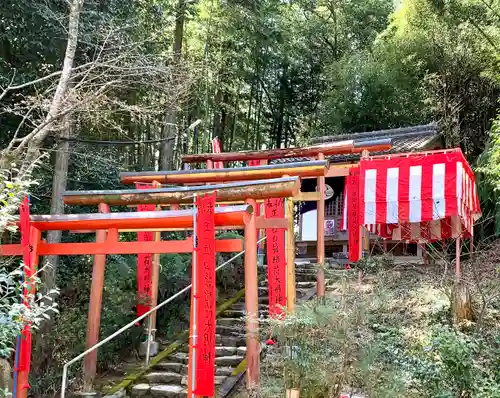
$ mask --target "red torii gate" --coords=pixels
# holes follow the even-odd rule
[[[259,230],[265,227],[268,238],[267,250],[268,256],[269,314],[272,316],[281,314],[281,307],[286,307],[289,312],[293,312],[295,304],[295,274],[294,265],[295,251],[293,205],[293,199],[307,199],[302,195],[295,195],[287,199],[286,211],[284,204],[283,196],[268,191],[265,197],[265,217],[257,217],[256,228]],[[328,172],[329,164],[324,160],[317,161],[296,162],[278,165],[263,165],[246,167],[174,171],[160,171],[128,172],[120,173],[121,182],[127,184],[153,184],[164,183],[189,185],[194,184],[229,183],[231,187],[248,185],[258,183],[260,178],[277,178],[285,176],[291,176],[305,178],[315,178],[324,176]],[[248,386],[258,385],[259,379],[259,364],[254,358],[258,358],[258,347],[247,350],[247,362],[248,366],[247,377]],[[246,241],[245,250],[253,259],[255,247],[250,241]],[[252,302],[257,300],[257,292],[253,293],[248,291],[248,300]],[[144,190],[142,195],[155,194],[155,189]],[[280,219],[286,218],[287,223],[280,224]],[[251,328],[256,322],[251,322],[246,327]],[[268,227],[262,224],[261,220],[266,220]],[[285,232],[288,228],[288,239],[285,239]],[[286,251],[285,242],[289,248]],[[246,278],[249,273],[245,272]],[[268,183],[273,180],[266,180]]]
[[[300,192],[300,177],[286,177],[266,180],[235,182],[221,185],[211,185],[163,188],[119,190],[111,191],[64,192],[63,197],[66,204],[87,205],[124,205],[135,206],[146,203],[156,204],[160,206],[186,204],[192,203],[193,192],[215,192],[219,201],[232,203],[243,201],[255,209],[257,200],[261,201],[274,198],[289,198],[296,197]],[[257,229],[289,228],[290,223],[288,219],[258,217],[254,212],[244,226],[245,234],[244,248],[245,252],[245,295],[246,311],[249,315],[247,321],[247,376],[249,385],[258,385],[260,376],[260,347],[256,337],[258,333],[258,292],[257,269],[257,237],[256,233]],[[87,336],[87,349],[97,343],[97,337],[94,342],[92,337],[97,335],[89,332]],[[86,374],[95,374],[95,361],[93,357],[93,367],[87,366],[85,370]],[[325,164],[313,166],[324,174]],[[238,229],[242,228],[241,224],[234,224],[225,228]],[[225,207],[220,207],[217,211],[224,211]],[[138,231],[135,227],[126,231]],[[157,253],[155,249],[148,253]],[[136,213],[143,214],[148,212]]]
[[[182,156],[182,162],[187,163],[206,163],[206,169],[214,169],[214,162],[219,162],[221,163],[234,161],[241,162],[258,161],[262,165],[267,165],[270,160],[298,157],[305,157],[315,160],[324,161],[326,156],[333,155],[357,153],[387,150],[391,148],[392,144],[391,139],[380,139],[357,143],[352,140],[347,140],[334,143],[295,148],[284,148],[255,151],[226,152],[185,155]],[[345,168],[340,169],[330,168],[327,172],[322,175],[317,176],[317,191],[320,195],[317,199],[317,261],[319,268],[317,275],[317,296],[322,300],[325,295],[325,277],[324,273],[325,253],[324,230],[325,214],[325,202],[324,198],[325,184],[325,177],[345,176],[349,175],[349,170]],[[275,168],[279,165],[271,165]],[[171,179],[176,177],[170,176]]]
[[[118,242],[119,231],[142,230],[173,230],[193,228],[193,210],[177,210],[134,213],[108,213],[110,204],[141,203],[141,198],[127,191],[123,195],[111,191],[109,203],[96,192],[78,193],[67,193],[67,197],[80,198],[99,198],[99,207],[102,214],[55,215],[31,216],[22,223],[23,244],[0,245],[0,256],[15,256],[24,255],[32,270],[36,272],[39,255],[80,255],[91,254],[103,260],[94,262],[87,336],[87,349],[91,341],[98,342],[102,293],[104,274],[104,260],[106,254],[171,253],[188,253],[193,251],[193,240],[149,242]],[[216,208],[213,215],[214,226],[230,228],[245,228],[245,245],[248,249],[245,255],[245,267],[249,275],[245,280],[251,282],[247,289],[257,297],[256,260],[251,243],[256,241],[256,217],[253,211],[255,199],[247,199],[247,205]],[[236,198],[242,197],[263,199],[269,196],[287,197],[294,196],[301,187],[298,178],[271,180],[268,184],[264,181],[245,187],[237,187],[232,190]],[[193,195],[211,192],[221,192],[228,200],[232,200],[231,186],[215,186],[191,187],[187,189],[169,189],[159,190],[154,197],[147,196],[146,202],[158,202],[160,197],[169,204],[192,201]],[[95,243],[68,243],[48,244],[42,238],[42,232],[50,230],[63,230],[96,231],[97,238]],[[20,357],[27,358],[28,363],[17,370],[15,390],[18,398],[26,398],[29,386],[28,381],[31,339],[21,347]],[[216,240],[215,245],[215,252],[234,252],[242,250],[242,242],[238,239]],[[92,380],[95,374],[96,362],[96,350],[86,357],[86,380]],[[258,303],[247,302],[247,311],[258,310]],[[265,220],[260,220],[262,225],[267,226],[280,224],[278,220],[273,220],[267,225]],[[32,272],[27,276],[29,286],[31,277]],[[23,246],[29,244],[30,253]],[[257,347],[257,341],[249,343]],[[28,327],[26,335],[31,337]],[[257,351],[248,346],[250,352]],[[117,194],[121,199],[117,203]]]
[[[21,232],[24,244],[29,241],[30,273],[27,277],[27,284],[32,288],[30,294],[34,294],[34,286],[30,280],[37,269],[39,256],[48,255],[89,255],[156,253],[189,253],[193,251],[193,239],[189,238],[185,240],[156,242],[118,242],[118,229],[141,228],[169,228],[176,227],[193,228],[193,210],[178,210],[176,211],[161,211],[137,213],[123,213],[89,214],[48,216],[31,216],[29,222],[22,225]],[[50,230],[70,230],[73,229],[102,230],[106,236],[102,242],[90,243],[66,243],[50,244],[42,240],[42,232]],[[97,342],[99,329],[102,292],[104,276],[104,267],[93,269],[92,286],[92,297],[89,310],[89,330],[95,333]],[[251,218],[252,210],[251,206],[244,205],[215,209],[214,218],[215,225],[221,226],[228,225],[244,226]],[[23,334],[29,344],[21,344],[20,358],[25,358],[28,363],[21,364],[20,368],[16,370],[16,396],[20,398],[27,397],[29,369],[31,335],[28,327]],[[242,242],[238,239],[216,240],[215,247],[216,252],[236,252],[242,250]],[[24,255],[26,263],[26,251],[22,244],[0,245],[0,254],[4,256],[19,256]]]
[[[315,161],[296,162],[274,165],[264,165],[245,167],[174,171],[160,171],[126,172],[119,173],[121,182],[127,184],[149,184],[160,183],[179,184],[183,185],[238,182],[238,186],[247,185],[246,181],[258,182],[262,178],[278,178],[286,176],[305,178],[314,178],[325,176],[329,170],[329,164],[327,160]],[[288,286],[287,297],[287,311],[294,311],[295,297],[294,260],[295,244],[293,233],[288,235],[287,282]],[[288,200],[286,215],[289,230],[293,230],[293,203]],[[295,196],[292,200],[312,200],[316,200],[317,194],[307,196],[303,193]],[[281,214],[284,210],[282,202],[273,202],[273,205],[277,205],[281,208],[269,211],[269,217],[282,218],[270,213],[277,211]],[[280,241],[284,239],[281,232],[274,232],[268,228],[267,232]],[[283,197],[278,195],[278,199]]]

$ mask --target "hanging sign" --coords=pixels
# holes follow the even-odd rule
[[[191,376],[189,385],[190,393],[196,396],[206,396],[211,397],[215,395],[215,362],[216,310],[215,237],[214,210],[217,196],[213,193],[198,198],[196,202],[197,213],[196,218],[196,246],[194,255],[196,258],[193,264],[193,288],[191,305],[195,307],[192,312],[195,316],[195,321],[191,316],[191,333],[189,367]],[[192,387],[194,379],[194,390]]]
[[[149,253],[138,254],[137,281],[137,304],[136,309],[137,317],[141,316],[150,310],[152,295],[152,263],[153,255]],[[137,233],[139,242],[150,241],[154,241],[154,232],[148,231],[140,231]],[[141,204],[137,206],[137,212],[150,211],[155,211],[156,208],[154,204]],[[150,189],[154,187],[150,184],[136,184],[136,189]]]
[[[20,221],[21,243],[23,255],[24,271],[24,277],[25,285],[23,291],[23,301],[25,306],[29,308],[29,301],[30,295],[34,295],[34,290],[35,288],[33,280],[34,273],[32,257],[33,246],[30,237],[31,224],[30,220],[29,201],[27,197],[26,197],[20,206]],[[17,371],[29,371],[30,367],[32,334],[31,333],[29,324],[25,324],[20,336],[19,347],[18,362]],[[21,388],[29,388],[29,384],[25,386],[21,386]]]
[[[332,198],[334,194],[334,190],[333,189],[330,185],[326,184],[325,184],[324,201],[328,200]]]
[[[359,168],[352,167],[350,170],[350,174],[347,180],[348,184],[348,196],[347,213],[348,235],[349,261],[356,262],[360,260],[361,248],[361,238],[360,234],[361,230],[360,219],[359,185]]]
[[[283,309],[286,305],[286,262],[285,239],[285,229],[271,228],[273,229],[266,229],[267,242],[268,284],[269,316],[279,316],[283,314]],[[265,200],[265,218],[285,218],[284,198],[275,198]]]

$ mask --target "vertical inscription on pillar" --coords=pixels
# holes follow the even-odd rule
[[[215,327],[216,317],[215,254],[215,236],[214,213],[216,199],[215,193],[198,198],[196,204],[197,208],[196,225],[197,248],[195,253],[196,257],[196,294],[194,298],[196,302],[196,325],[194,329],[197,336],[197,340],[195,345],[196,365],[194,394],[198,396],[214,396],[215,392]]]
[[[360,258],[361,247],[360,234],[361,223],[359,193],[359,183],[360,173],[359,168],[352,167],[350,170],[350,174],[348,178],[348,204],[347,206],[348,214],[347,218],[348,230],[349,261],[353,262],[357,262]]]
[[[151,303],[152,293],[151,287],[152,269],[152,259],[153,255],[149,253],[146,254],[142,253],[138,254],[137,283],[137,310],[136,312],[138,317],[149,311]],[[140,231],[138,234],[138,242],[149,242],[154,240],[154,232],[150,231]],[[155,204],[142,204],[137,206],[137,212],[150,211],[155,211]],[[153,187],[149,184],[136,184],[136,189],[148,189]]]
[[[279,228],[273,228],[271,229],[266,229],[267,243],[268,279],[269,313],[270,316],[279,316],[283,314],[283,309],[286,305],[286,270],[285,229]],[[285,218],[284,198],[275,198],[265,200],[265,217],[269,219],[276,218]]]

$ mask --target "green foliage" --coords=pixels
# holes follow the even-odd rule
[[[97,1],[84,1],[75,66],[94,60],[104,43],[134,49],[134,65],[146,66],[152,61],[173,66],[172,47],[180,31],[182,49],[171,75],[173,91],[166,94],[132,80],[105,91],[109,101],[97,111],[91,106],[100,96],[88,98],[88,109],[71,115],[71,139],[148,141],[142,145],[70,144],[68,190],[119,189],[118,171],[158,169],[163,154],[158,141],[166,135],[166,110],[175,109],[176,138],[175,153],[208,151],[211,137],[220,137],[223,151],[305,145],[310,136],[365,131],[439,121],[447,146],[462,146],[472,163],[479,154],[480,192],[485,212],[496,214],[500,222],[499,187],[500,142],[497,112],[500,79],[498,71],[500,11],[497,3],[480,0],[444,0],[292,1],[227,2],[170,0],[138,1],[127,0]],[[316,308],[308,308],[282,330],[303,346],[298,364],[282,358],[282,366],[309,386],[311,394],[328,394],[346,380],[366,388],[371,397],[404,396],[426,396],[428,391],[418,390],[418,382],[429,387],[436,381],[423,379],[426,372],[450,381],[449,391],[473,389],[475,396],[496,396],[497,374],[476,371],[475,349],[461,359],[461,371],[474,373],[460,385],[451,370],[459,365],[437,363],[427,351],[418,352],[416,341],[407,342],[402,325],[391,321],[393,315],[382,299],[376,300],[378,316],[370,302],[350,308],[330,303],[330,316]],[[24,0],[0,4],[0,87],[22,83],[59,71],[66,42],[67,5],[65,1]],[[53,353],[36,353],[43,359],[36,370],[36,393],[54,392],[62,363],[83,351],[92,260],[87,256],[61,259],[56,284],[62,287],[59,301],[61,310],[50,335],[38,337],[49,340]],[[106,273],[101,336],[111,333],[134,317],[136,282],[135,256],[109,256]],[[4,149],[16,131],[22,138],[44,114],[55,79],[47,79],[43,83],[10,94],[2,99],[0,146]],[[36,172],[37,187],[16,179],[16,169],[0,174],[2,230],[6,227],[26,190],[32,191],[33,213],[48,214],[54,168],[46,161]],[[191,255],[170,255],[161,257],[160,301],[190,284]],[[187,294],[158,313],[159,331],[168,336],[187,325],[189,302]],[[139,327],[99,351],[100,370],[112,368],[142,336]],[[217,274],[219,299],[242,285],[242,257]],[[449,357],[459,361],[459,347],[468,346],[467,336],[431,329],[443,339]],[[371,276],[387,272],[385,265],[368,257],[357,265]],[[320,357],[320,348],[298,338],[300,330],[317,335],[331,355],[327,358]],[[426,327],[448,316],[440,303],[427,319]],[[50,154],[60,133],[56,127],[42,149]],[[90,241],[92,236],[63,234],[63,241]],[[9,275],[18,265],[8,265],[4,274],[19,289],[19,281]],[[360,344],[355,330],[358,326],[371,345]],[[95,212],[96,208],[74,207],[70,213]],[[36,115],[19,125],[32,104]],[[352,359],[353,363],[337,363],[341,354]],[[482,343],[492,352],[493,337]],[[373,328],[357,318],[368,315]],[[228,260],[232,255],[220,254],[218,264]],[[235,238],[242,235],[230,233],[218,237]],[[202,121],[196,128],[187,129],[197,119]],[[132,233],[122,239],[136,239]],[[334,329],[323,335],[322,328]],[[4,313],[13,304],[7,301]]]
[[[393,266],[393,263],[388,256],[372,256],[368,255],[362,257],[356,264],[355,262],[354,268],[362,270],[364,274],[375,274],[382,270],[391,266]]]
[[[492,124],[489,143],[479,160],[480,167],[478,167],[478,171],[484,174],[486,183],[490,185],[497,194],[500,190],[500,119],[497,118]],[[496,195],[497,199],[498,195]]]
[[[267,333],[272,333],[280,343],[280,350],[269,359],[272,364],[272,372],[265,371],[266,377],[283,375],[282,388],[294,388],[299,389],[304,397],[323,397],[338,396],[342,385],[351,379],[350,365],[355,357],[354,335],[357,331],[357,325],[348,321],[349,317],[356,312],[343,307],[341,311],[333,301],[324,306],[313,304],[306,304],[296,309],[296,315],[287,317],[283,322],[276,323],[271,321]],[[354,319],[361,321],[359,316]]]
[[[24,282],[22,278],[23,274],[23,264],[18,268],[9,272],[5,266],[0,267],[0,358],[9,358],[14,350],[16,339],[25,325],[30,325],[33,330],[37,329],[41,322],[58,312],[56,303],[51,300],[56,295],[58,291],[51,291],[46,296],[31,294],[28,295],[26,303],[20,301],[23,296],[23,289],[28,287],[28,281]],[[39,279],[35,277],[29,281],[39,287]]]
[[[479,186],[478,191],[481,199],[483,214],[488,215],[492,215],[496,226],[496,236],[500,235],[500,120],[498,117],[493,123],[490,132],[489,140],[488,144],[478,160],[478,166],[476,170],[478,173],[478,182]]]
[[[500,393],[500,374],[499,367],[500,333],[497,308],[489,308],[489,324],[480,331],[472,326],[462,331],[452,327],[450,321],[450,302],[437,281],[440,270],[430,270],[426,272],[399,271],[383,269],[378,272],[373,272],[365,286],[368,290],[360,289],[354,276],[350,279],[337,275],[341,282],[336,283],[334,293],[324,306],[308,303],[297,307],[297,312],[283,321],[270,321],[265,329],[266,336],[272,334],[277,337],[278,345],[269,348],[264,364],[262,395],[272,397],[281,396],[286,388],[299,388],[302,395],[307,397],[338,396],[339,391],[348,391],[355,387],[366,396],[378,398],[444,398],[467,397],[473,398],[494,397]]]
[[[42,321],[57,313],[57,305],[53,300],[58,290],[50,291],[45,295],[33,293],[30,284],[38,290],[40,283],[39,277],[35,274],[30,280],[23,280],[24,265],[19,263],[19,259],[10,261],[3,258],[0,266],[0,357],[9,358],[13,352],[16,338],[25,325],[31,325],[35,331]],[[10,170],[0,170],[0,229],[16,233],[17,227],[14,223],[14,218],[13,214],[30,188],[36,185],[31,176],[33,169],[38,163],[22,173],[12,165]],[[24,288],[30,293],[25,297],[26,303],[22,302]]]

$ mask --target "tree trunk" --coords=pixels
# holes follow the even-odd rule
[[[234,145],[234,139],[237,127],[238,118],[238,114],[240,95],[240,87],[238,87],[236,101],[235,100],[234,108],[232,112],[231,124],[230,135],[229,140],[228,151],[232,151],[232,149]]]
[[[13,391],[13,386],[11,374],[12,372],[10,364],[8,360],[4,358],[0,358],[0,390],[8,390],[11,394]]]
[[[255,84],[253,79],[251,86],[250,94],[249,103],[246,120],[246,124],[244,136],[244,145],[243,149],[246,150],[250,149],[249,146],[249,137],[250,123],[252,115],[252,104],[254,93],[254,86]]]
[[[215,102],[213,108],[214,108],[213,115],[213,130],[212,137],[219,137],[221,146],[221,151],[223,147],[222,137],[223,135],[222,115],[223,111],[222,103],[224,94],[222,89],[218,89],[215,98]]]
[[[69,142],[66,138],[70,138],[72,127],[70,117],[66,116],[66,125],[61,134],[63,139],[59,142],[55,160],[52,187],[52,192],[50,214],[56,215],[64,213],[64,203],[62,197],[62,193],[67,189],[67,183],[69,159]],[[50,361],[50,347],[46,347],[47,337],[51,332],[53,324],[53,319],[51,318],[41,324],[40,329],[36,337],[36,346],[35,350],[37,354],[34,368],[41,371],[47,368],[47,361]],[[41,275],[42,288],[46,295],[52,290],[56,288],[56,279],[59,260],[59,256],[46,256],[44,262],[43,271]],[[54,231],[47,231],[47,243],[61,243],[62,231],[56,230]]]
[[[166,140],[162,142],[161,149],[160,165],[162,170],[169,170],[173,168],[174,162],[174,151],[176,143],[175,139],[178,134],[177,121],[177,112],[175,104],[170,104],[165,117],[165,125],[163,129],[163,138]],[[184,24],[185,20],[186,0],[178,0],[176,14],[176,22],[175,26],[173,50],[174,56],[174,66],[171,73],[175,74],[175,66],[179,65],[181,58]]]
[[[22,169],[26,169],[32,165],[39,156],[40,148],[48,135],[53,129],[53,124],[71,110],[70,106],[66,102],[67,93],[70,81],[78,42],[79,26],[79,20],[84,0],[73,0],[70,4],[68,30],[68,37],[66,50],[62,70],[55,93],[44,121],[25,137],[13,152],[15,157],[26,151],[23,163]]]
[[[471,296],[469,291],[467,287],[463,282],[460,281],[455,284],[453,294],[453,306],[452,304],[454,322],[458,324],[465,321],[474,321],[474,314],[472,306]]]
[[[258,105],[256,119],[256,123],[254,127],[255,145],[255,150],[260,150],[261,148],[261,141],[260,126],[262,111],[262,100],[263,94],[262,90],[260,90],[260,94],[258,97]]]
[[[280,78],[279,101],[279,106],[277,114],[276,131],[276,148],[281,148],[281,146],[283,135],[283,131],[284,117],[286,94],[287,96],[288,78],[287,76],[288,72],[288,62],[284,61]]]

